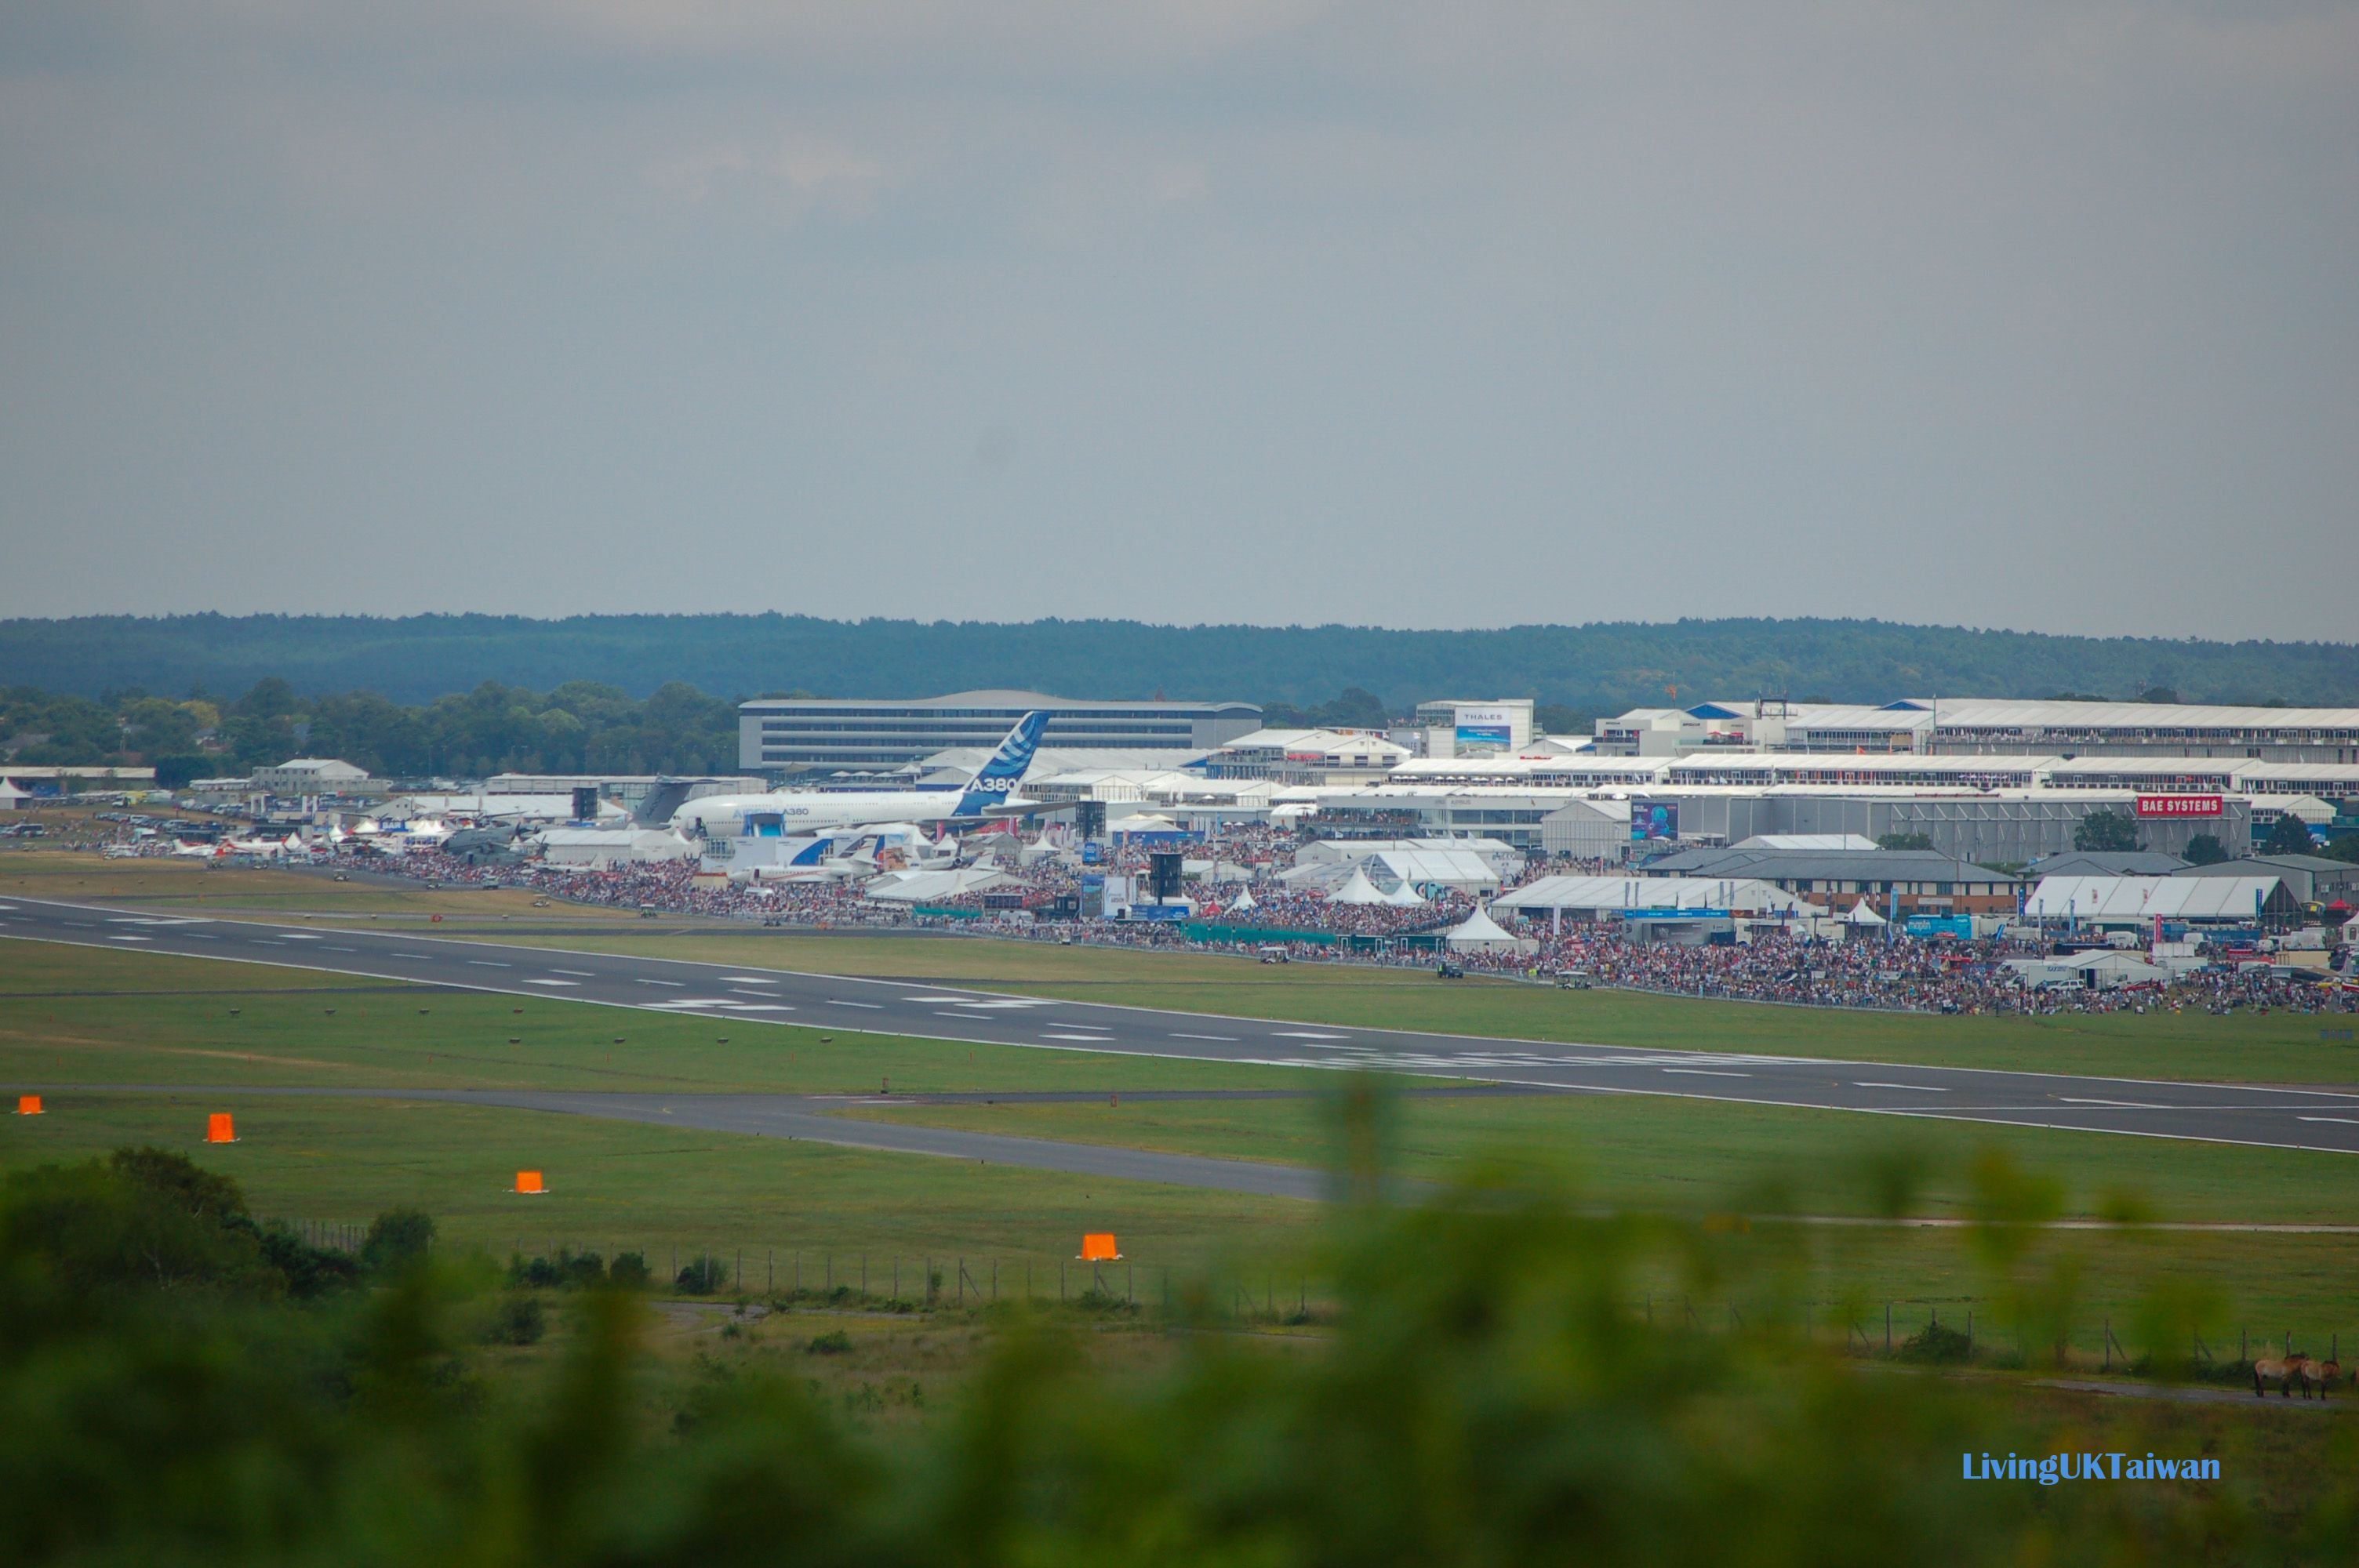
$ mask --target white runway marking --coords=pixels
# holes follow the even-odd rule
[[[1910,1090],[1921,1092],[1951,1092],[1945,1087],[1904,1083],[1875,1081],[1854,1081],[1854,1087]]]
[[[1112,1036],[1100,1034],[1083,1034],[1062,1033],[1046,1033],[1041,1037],[1045,1039],[1071,1042],[1098,1044],[1113,1044]]]
[[[525,983],[541,986],[559,987],[575,987],[579,982],[568,979],[529,979]]]
[[[792,1011],[789,1007],[775,1003],[757,1003],[736,1001],[722,999],[700,998],[671,1000],[649,1005],[648,1011],[685,1011],[690,1010],[756,1012],[764,1011]]]
[[[952,1005],[975,1011],[1024,1010],[1058,1005],[1054,1000],[1044,999],[1010,999],[955,1000]],[[930,1000],[940,1000],[945,999],[923,999]]]
[[[589,971],[582,971],[560,968],[553,968],[551,972],[555,974],[571,976],[579,978],[596,978],[594,972]]]
[[[2121,1108],[2174,1108],[2167,1106],[2144,1102],[2131,1102],[2097,1098],[2086,1098],[2059,1096],[2060,1103]]]
[[[685,982],[643,978],[637,978],[635,983],[684,989]]]
[[[1300,1031],[1273,1031],[1275,1037],[1321,1041],[1349,1040],[1349,1035]]]
[[[774,979],[764,977],[739,975],[725,975],[719,978],[726,982],[769,986],[776,986],[778,982]]]
[[[111,940],[129,942],[139,942],[153,941],[152,937],[144,935],[125,934],[111,934]]]
[[[835,999],[827,999],[830,1005],[874,1010],[881,1010],[881,1004]]]
[[[1746,1073],[1711,1069],[1667,1067],[1661,1070],[1667,1073],[1694,1076],[1709,1076],[1745,1078],[1749,1078],[1752,1075]]]
[[[513,967],[510,963],[482,960],[467,960],[468,964],[473,967],[485,967],[506,968]]]
[[[1236,1043],[1239,1037],[1219,1036],[1191,1033],[1173,1033],[1170,1038],[1208,1042]]]
[[[2344,1118],[2312,1116],[2301,1116],[2297,1119],[2301,1121],[2317,1123],[2321,1122],[2359,1126],[2359,1119]]]

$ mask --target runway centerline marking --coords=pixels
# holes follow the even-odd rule
[[[595,973],[591,971],[582,971],[561,968],[552,968],[551,972],[555,974],[570,976],[580,978],[596,978]]]
[[[1748,1078],[1754,1076],[1747,1073],[1721,1070],[1696,1068],[1666,1067],[1661,1070],[1667,1073],[1692,1076],[1707,1076]]]
[[[636,978],[635,983],[677,989],[684,989],[687,982],[644,978]]]
[[[1854,1081],[1854,1087],[1909,1090],[1920,1092],[1946,1093],[1951,1091],[1947,1087],[1895,1082],[1875,1081]]]
[[[1198,1041],[1201,1042],[1237,1043],[1239,1037],[1219,1036],[1204,1034],[1179,1033],[1172,1033],[1169,1038]]]
[[[881,1010],[882,1004],[872,1003],[837,999],[826,999],[829,1005],[873,1010]]]
[[[2312,1116],[2301,1116],[2297,1119],[2302,1122],[2321,1123],[2332,1123],[2359,1126],[2359,1119],[2344,1118]]]
[[[2099,1098],[2093,1098],[2058,1096],[2059,1103],[2120,1108],[2147,1108],[2155,1109],[2176,1108],[2146,1102],[2129,1102]]]

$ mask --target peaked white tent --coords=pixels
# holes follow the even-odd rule
[[[2006,961],[2023,985],[2036,989],[2078,985],[2093,989],[2105,989],[2125,985],[2167,984],[2172,979],[2171,971],[2127,953],[2106,951],[2047,957],[2010,959]]]
[[[1886,925],[1889,921],[1873,908],[1865,898],[1862,898],[1855,904],[1853,910],[1843,917],[1844,924],[1856,927],[1870,928]]]
[[[1367,877],[1364,869],[1355,868],[1348,880],[1330,896],[1330,903],[1350,905],[1380,905],[1387,903],[1386,898]]]
[[[1397,884],[1393,891],[1383,895],[1384,902],[1389,905],[1403,907],[1422,907],[1428,903],[1408,881],[1404,881]]]
[[[1228,908],[1231,913],[1248,911],[1257,907],[1257,903],[1253,898],[1249,890],[1240,891],[1236,898],[1228,904]]]
[[[953,870],[899,871],[879,875],[864,884],[862,895],[873,902],[918,903],[939,902],[997,887],[1013,880],[1006,872],[988,869],[969,868]]]
[[[1516,938],[1493,920],[1486,911],[1478,907],[1466,920],[1447,934],[1445,940],[1451,951],[1536,953],[1538,945],[1536,941]]]

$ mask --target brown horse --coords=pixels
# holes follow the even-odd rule
[[[2265,1397],[2265,1383],[2277,1383],[2282,1397],[2290,1397],[2294,1387],[2299,1384],[2306,1400],[2310,1397],[2311,1373],[2316,1364],[2306,1355],[2292,1353],[2281,1357],[2262,1357],[2252,1363],[2256,1397]]]
[[[2314,1363],[2313,1374],[2319,1384],[2321,1400],[2324,1400],[2343,1374],[2338,1360],[2332,1357],[2322,1362]]]

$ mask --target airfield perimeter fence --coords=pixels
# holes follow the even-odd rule
[[[1330,1326],[1342,1316],[1333,1286],[1305,1271],[1277,1267],[1190,1270],[1138,1260],[879,1253],[730,1246],[615,1247],[611,1252],[580,1243],[528,1243],[518,1237],[510,1256],[509,1281],[519,1288],[563,1289],[605,1281],[608,1260],[636,1259],[651,1293],[775,1311],[832,1311],[886,1314],[976,1313],[1022,1304],[1150,1324],[1267,1328]],[[2128,1315],[2080,1311],[2064,1331],[2006,1317],[1978,1299],[1777,1302],[1700,1298],[1688,1292],[1660,1292],[1633,1296],[1624,1304],[1632,1319],[1659,1331],[1699,1335],[1768,1334],[1868,1358],[1913,1363],[2142,1376],[2161,1373],[2193,1380],[2249,1384],[2254,1359],[2293,1353],[2338,1360],[2343,1328],[2351,1328],[2359,1361],[2359,1317],[2345,1325],[2214,1322],[2187,1328],[2183,1345],[2141,1343]],[[331,1222],[289,1221],[327,1246],[363,1228]]]

